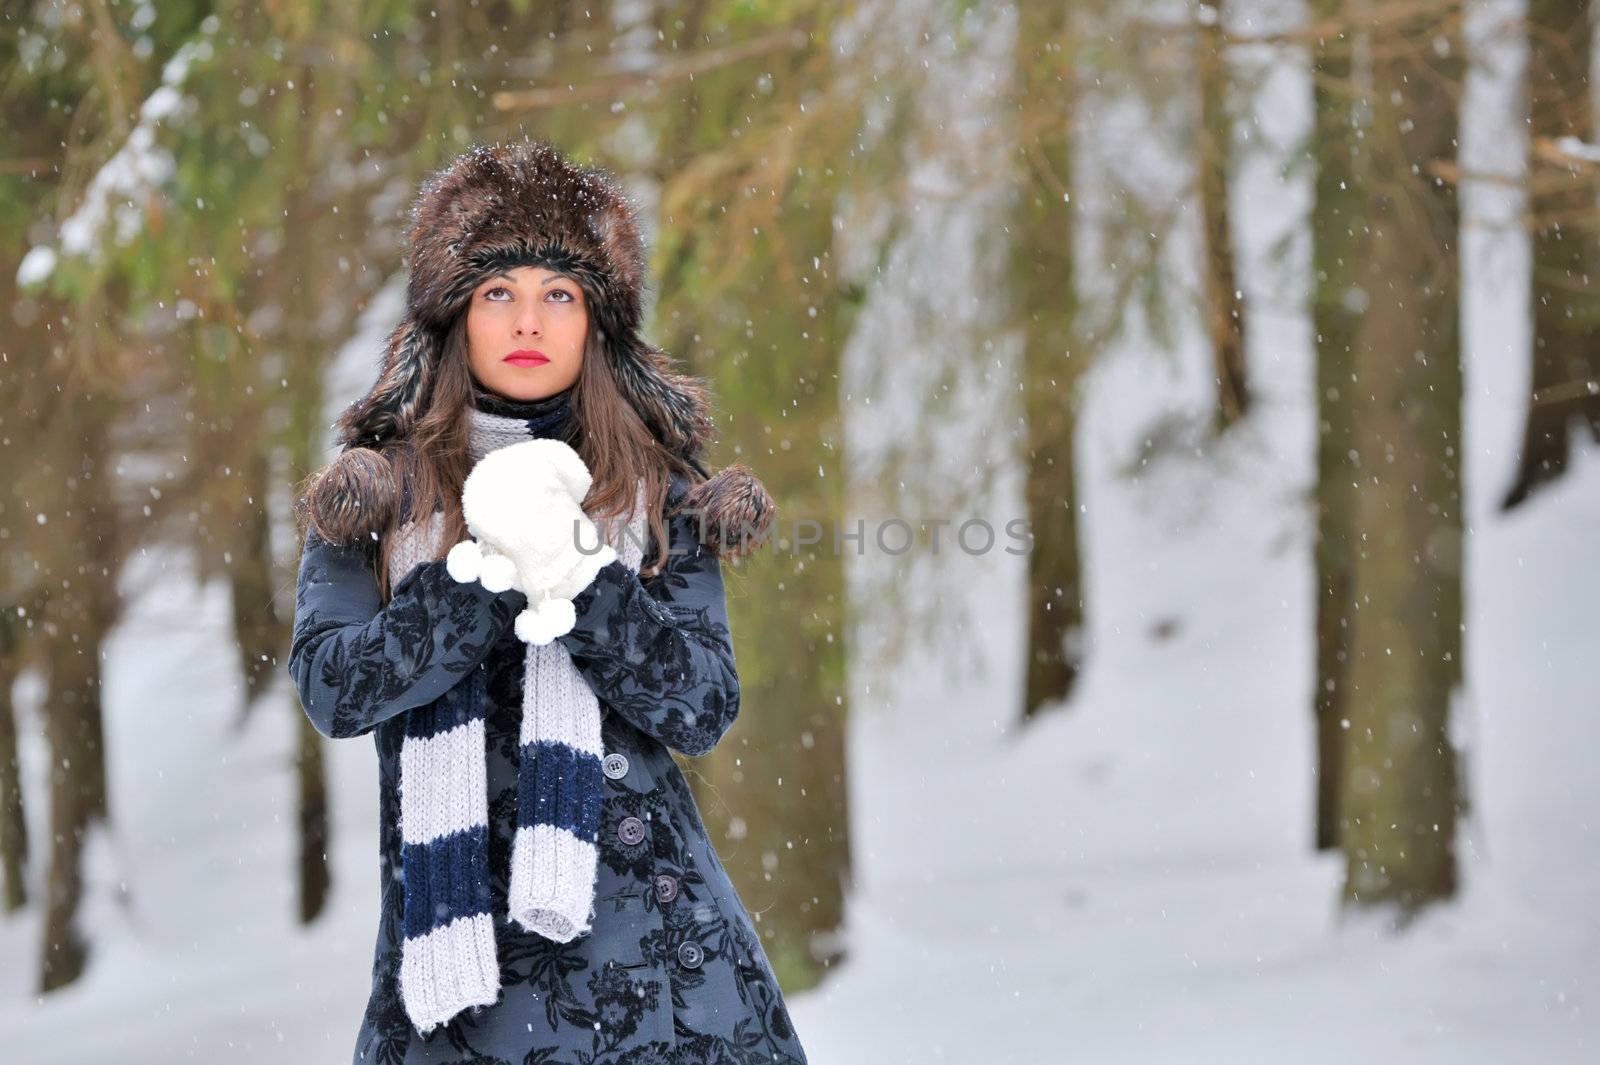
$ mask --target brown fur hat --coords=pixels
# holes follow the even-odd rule
[[[673,359],[641,337],[646,255],[633,204],[613,178],[602,170],[575,165],[547,142],[528,140],[502,145],[477,145],[423,181],[412,209],[407,258],[409,273],[405,315],[389,336],[378,379],[366,395],[346,408],[336,426],[343,453],[323,474],[318,513],[350,515],[351,522],[334,521],[351,540],[365,536],[392,511],[392,502],[373,479],[382,473],[371,460],[374,450],[409,433],[424,403],[449,329],[484,277],[523,264],[568,272],[587,290],[591,316],[620,390],[661,445],[705,474],[699,456],[714,437],[706,386],[698,379],[675,372]],[[752,471],[736,463],[692,488],[687,503],[699,512],[707,546],[723,558],[745,555],[764,542],[776,511],[773,501]]]

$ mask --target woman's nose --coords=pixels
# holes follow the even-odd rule
[[[537,315],[534,311],[528,310],[518,315],[514,328],[517,335],[525,335],[536,336],[540,334],[540,327]]]

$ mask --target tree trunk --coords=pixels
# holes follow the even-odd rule
[[[287,195],[286,262],[284,305],[305,307],[308,313],[297,315],[284,331],[285,375],[294,410],[287,427],[290,475],[296,483],[315,469],[324,445],[325,354],[317,323],[320,315],[310,312],[321,305],[320,272],[316,270],[318,209],[308,177],[319,172],[313,132],[315,121],[303,122],[294,147],[303,162],[300,172],[307,176]],[[327,854],[332,840],[322,738],[305,714],[296,711],[297,739],[295,777],[297,801],[299,914],[303,924],[313,921],[326,906],[332,884]],[[315,109],[317,73],[306,67],[301,70],[305,107]],[[264,543],[262,570],[271,570],[270,550]],[[287,638],[287,626],[277,626],[278,642]],[[360,216],[345,203],[344,217]],[[266,613],[272,599],[260,600]],[[298,536],[295,563],[290,572],[298,569]],[[330,271],[331,283],[337,283],[338,274]]]
[[[1437,166],[1454,164],[1463,67],[1458,11],[1433,9],[1374,35],[1367,154],[1358,172],[1366,198],[1369,235],[1360,269],[1369,306],[1358,328],[1355,347],[1355,427],[1360,466],[1356,508],[1360,547],[1354,590],[1358,611],[1353,635],[1340,835],[1346,859],[1345,902],[1396,905],[1403,923],[1426,905],[1453,896],[1457,886],[1455,842],[1458,790],[1456,755],[1448,734],[1449,710],[1461,677],[1462,499],[1460,485],[1461,379],[1459,313],[1458,209],[1455,185],[1440,178]]]
[[[1020,146],[1021,178],[1015,203],[1011,271],[1020,306],[1023,329],[1024,400],[1027,429],[1025,500],[1033,541],[1027,557],[1029,594],[1027,670],[1022,715],[1029,719],[1048,705],[1069,699],[1082,666],[1083,589],[1078,535],[1074,451],[1080,378],[1088,363],[1086,351],[1077,345],[1078,292],[1073,258],[1075,205],[1071,202],[1071,141],[1076,111],[1067,38],[1068,10],[1047,5],[1023,5],[1017,40],[1018,96],[1025,132]]]
[[[39,994],[65,986],[82,974],[89,949],[75,922],[82,891],[82,848],[89,828],[108,821],[107,779],[105,770],[100,649],[117,613],[116,579],[121,561],[111,485],[108,432],[114,404],[87,395],[76,402],[81,448],[64,466],[60,540],[64,554],[52,560],[57,572],[74,575],[51,600],[47,653],[50,686],[45,716],[50,757],[51,845],[40,968]]]
[[[27,902],[25,875],[29,846],[20,771],[16,724],[12,694],[14,684],[21,667],[21,654],[25,622],[17,616],[15,607],[8,607],[0,616],[0,873],[3,877],[3,912],[11,913],[21,909]]]
[[[305,714],[301,714],[297,723],[298,743],[296,762],[296,779],[298,787],[299,869],[298,883],[301,921],[308,924],[321,913],[326,904],[331,884],[328,857],[330,837],[323,739]]]
[[[243,458],[239,473],[243,481],[243,505],[238,511],[240,526],[230,535],[235,551],[228,567],[235,641],[244,687],[241,715],[276,677],[277,660],[285,641],[286,626],[274,608],[274,593],[277,581],[272,552],[268,495],[271,477],[270,442],[259,432],[254,434],[260,445]]]
[[[1353,349],[1364,298],[1355,272],[1360,262],[1365,211],[1350,157],[1359,141],[1354,116],[1350,33],[1344,32],[1313,43],[1314,130],[1312,140],[1317,169],[1312,217],[1312,314],[1316,340],[1317,476],[1315,489],[1316,669],[1313,700],[1317,740],[1315,846],[1319,851],[1337,847],[1350,644],[1354,613],[1356,437],[1353,422],[1355,403]],[[1337,15],[1343,0],[1323,0],[1318,16]]]
[[[1228,192],[1233,127],[1228,100],[1229,77],[1220,5],[1201,3],[1197,35],[1197,70],[1200,100],[1197,171],[1204,232],[1205,317],[1213,354],[1216,389],[1214,424],[1219,431],[1229,428],[1247,414],[1250,398],[1244,348],[1244,312],[1237,279]]]
[[[77,911],[82,893],[82,852],[85,836],[95,818],[96,801],[92,765],[92,730],[87,721],[94,703],[92,668],[73,641],[56,636],[49,643],[50,686],[45,711],[46,734],[50,753],[50,848],[38,990],[40,995],[70,984],[80,976],[87,962],[88,946],[77,925]],[[70,624],[72,619],[63,615],[58,625]]]
[[[1570,429],[1576,421],[1600,442],[1600,248],[1600,214],[1596,208],[1597,182],[1594,164],[1560,162],[1537,149],[1529,163],[1529,209],[1533,224],[1531,270],[1532,350],[1531,384],[1519,463],[1501,506],[1507,510],[1521,503],[1539,486],[1559,478],[1567,467]],[[1529,45],[1526,86],[1531,134],[1536,143],[1571,136],[1592,144],[1595,129],[1590,77],[1593,33],[1589,0],[1530,0],[1526,17]]]

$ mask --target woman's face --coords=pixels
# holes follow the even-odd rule
[[[468,309],[467,326],[470,369],[475,380],[486,389],[508,399],[525,401],[547,398],[575,384],[581,368],[588,321],[582,290],[572,278],[539,267],[521,266],[485,279],[474,290]]]

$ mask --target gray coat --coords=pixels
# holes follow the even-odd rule
[[[523,647],[510,628],[526,599],[518,592],[495,593],[450,579],[441,560],[422,563],[396,585],[389,603],[381,606],[371,546],[340,547],[308,534],[300,567],[289,669],[308,717],[322,734],[337,738],[373,734],[379,763],[381,910],[369,1002],[357,1036],[354,1061],[389,1063],[451,1062],[520,1065],[803,1065],[806,1059],[756,931],[709,839],[690,789],[667,748],[695,756],[711,750],[738,714],[739,694],[720,563],[700,546],[693,518],[682,514],[669,522],[671,556],[662,573],[645,581],[616,560],[577,598],[578,625],[561,640],[601,701],[605,778],[593,931],[565,945],[522,930],[505,915],[509,864],[514,829]],[[403,895],[398,782],[405,711],[436,701],[471,670],[488,671],[486,721],[491,873],[502,988],[497,1004],[461,1014],[423,1037],[411,1026],[398,994]],[[686,485],[675,480],[668,504],[681,497]]]

